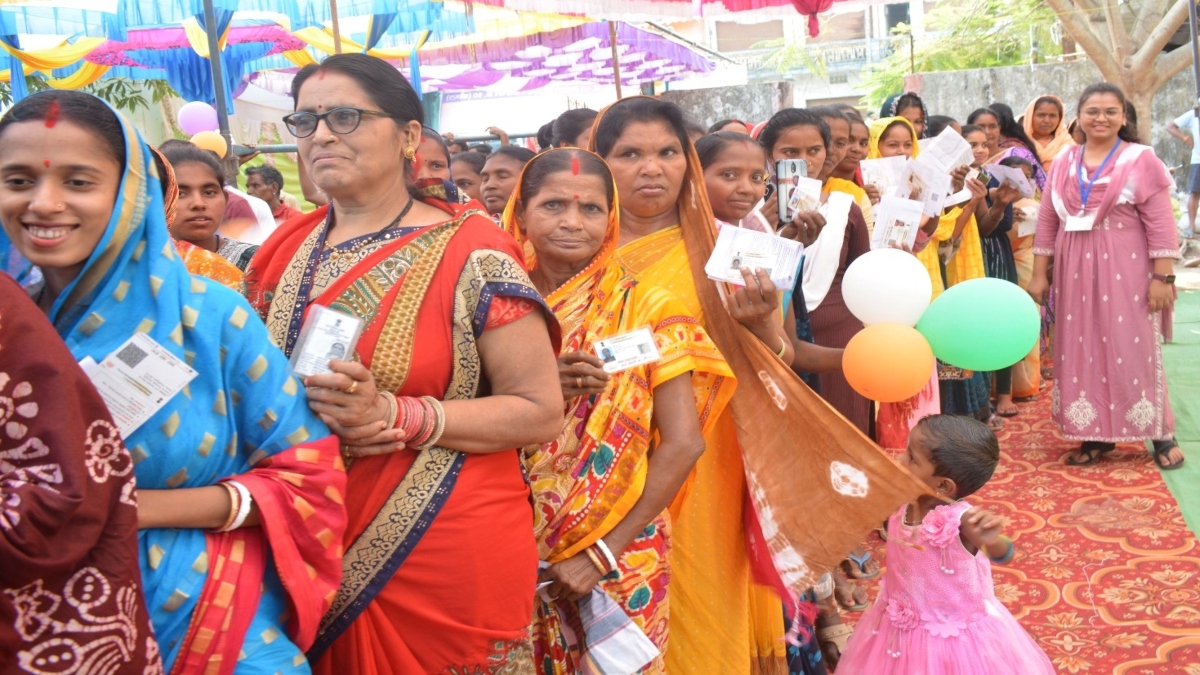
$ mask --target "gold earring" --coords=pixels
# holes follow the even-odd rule
[[[403,154],[404,158],[409,161],[415,160],[416,154],[416,149],[413,145],[409,145],[404,149]]]

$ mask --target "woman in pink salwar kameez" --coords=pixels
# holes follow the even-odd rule
[[[1172,178],[1150,147],[1135,143],[1125,128],[1125,99],[1120,89],[1107,83],[1086,88],[1079,105],[1079,121],[1087,142],[1069,149],[1054,163],[1040,211],[1034,245],[1035,270],[1028,292],[1040,303],[1049,285],[1047,271],[1053,259],[1056,320],[1054,340],[1055,387],[1052,413],[1065,437],[1083,444],[1066,462],[1072,465],[1090,465],[1115,448],[1115,442],[1153,441],[1153,459],[1163,470],[1181,467],[1184,457],[1174,439],[1174,426],[1162,357],[1159,313],[1173,305],[1173,261],[1178,257],[1179,243],[1170,197]]]

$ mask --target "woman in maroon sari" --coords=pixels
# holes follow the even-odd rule
[[[481,211],[445,201],[440,178],[423,191],[409,185],[424,116],[416,93],[392,65],[363,54],[344,54],[302,70],[292,83],[296,112],[286,118],[309,176],[331,199],[331,207],[283,224],[261,248],[246,277],[247,291],[278,345],[292,352],[306,311],[315,303],[364,319],[354,361],[332,361],[334,373],[307,378],[310,405],[337,433],[349,458],[344,578],[309,656],[315,673],[525,673],[533,668],[529,635],[538,565],[529,489],[523,477],[517,448],[554,440],[562,429],[563,402],[554,346],[547,324],[557,326],[526,274],[518,244]]]
[[[137,510],[134,498],[133,461],[116,432],[106,406],[42,312],[10,278],[0,272],[0,428],[0,568],[0,672],[60,672],[96,673],[162,673],[162,665],[143,599],[137,548]]]

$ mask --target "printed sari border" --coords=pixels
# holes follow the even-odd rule
[[[419,543],[451,495],[465,460],[465,454],[439,447],[422,451],[389,500],[388,507],[381,509],[366,530],[371,536],[366,542],[361,539],[346,552],[343,564],[345,574],[365,583],[350,585],[343,583],[318,631],[317,637],[307,654],[309,661],[316,661],[368,607]]]

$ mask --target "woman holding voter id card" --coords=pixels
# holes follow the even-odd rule
[[[1037,303],[1043,302],[1050,287],[1047,270],[1053,260],[1055,314],[1054,355],[1055,379],[1053,415],[1066,438],[1083,442],[1079,450],[1066,460],[1071,465],[1091,465],[1115,449],[1115,443],[1152,441],[1152,456],[1161,469],[1176,469],[1185,459],[1174,437],[1174,425],[1163,364],[1159,312],[1173,306],[1173,263],[1180,253],[1169,189],[1174,181],[1150,147],[1132,141],[1125,126],[1125,97],[1118,87],[1105,83],[1089,86],[1078,101],[1078,120],[1086,141],[1068,148],[1053,164],[1039,214],[1034,246],[1034,274],[1027,290]]]
[[[532,662],[529,635],[538,565],[529,495],[517,448],[554,439],[562,432],[562,394],[555,365],[557,324],[523,269],[521,248],[482,211],[446,201],[441,179],[413,184],[413,173],[424,117],[419,97],[402,75],[385,61],[362,54],[341,54],[301,70],[292,83],[296,111],[285,117],[308,175],[331,199],[331,206],[283,224],[262,247],[247,272],[246,288],[275,342],[300,361],[330,369],[305,377],[311,407],[337,432],[350,463],[346,501],[350,522],[345,538],[345,576],[309,656],[317,673],[405,673],[494,672],[507,664],[515,671]],[[341,328],[362,323],[356,349],[351,350]],[[326,360],[343,348],[347,360]]]
[[[637,282],[615,259],[619,236],[616,190],[609,168],[600,157],[584,150],[558,149],[539,155],[524,168],[502,220],[508,231],[525,244],[531,278],[556,314],[564,333],[559,365],[560,379],[567,404],[566,423],[556,441],[525,448],[525,461],[535,500],[535,527],[540,559],[550,564],[543,572],[533,627],[536,664],[554,663],[554,673],[578,673],[585,660],[580,647],[593,641],[567,638],[584,635],[578,609],[586,604],[597,615],[615,600],[661,654],[668,650],[668,560],[671,525],[667,509],[704,450],[704,435],[724,410],[732,393],[731,370],[696,318],[669,292]],[[661,655],[628,665],[644,673],[665,672]],[[705,400],[692,395],[695,387],[707,393]]]
[[[707,267],[717,242],[717,225],[705,190],[703,168],[688,136],[681,110],[675,104],[636,96],[613,104],[598,117],[591,144],[612,169],[620,202],[620,237],[615,259],[642,284],[659,286],[677,295],[690,315],[697,317],[730,364],[738,385],[729,405],[704,435],[707,450],[697,463],[687,494],[672,519],[670,647],[666,655],[667,672],[750,673],[752,663],[775,669],[787,664],[783,597],[795,622],[810,625],[816,614],[814,605],[793,600],[817,579],[789,573],[789,559],[766,549],[759,515],[765,507],[784,528],[797,528],[794,541],[806,536],[825,536],[819,525],[813,528],[811,518],[771,496],[795,493],[795,472],[828,468],[801,468],[797,463],[841,451],[879,453],[870,442],[803,384],[792,370],[794,339],[781,320],[780,298],[766,270],[742,270],[742,284],[723,286],[710,280]],[[797,453],[795,442],[806,438],[806,453]],[[698,387],[695,396],[706,399],[709,393]]]
[[[163,662],[168,671],[232,673],[235,666],[258,672],[308,673],[304,656],[341,576],[339,541],[345,527],[344,478],[336,440],[308,408],[301,386],[246,301],[230,289],[189,274],[169,237],[153,155],[133,127],[97,98],[79,92],[59,91],[34,94],[15,104],[0,121],[0,220],[3,224],[0,248],[9,243],[42,272],[44,284],[33,289],[34,297],[101,394],[133,460],[123,464],[111,438],[109,449],[88,461],[95,480],[117,480],[132,470],[138,487],[122,492],[124,503],[137,504],[140,562],[145,601],[158,640],[125,641],[123,648]],[[131,608],[133,599],[98,572],[65,601],[80,609],[83,626],[100,615],[112,592]],[[26,607],[42,607],[53,601],[43,595]]]

